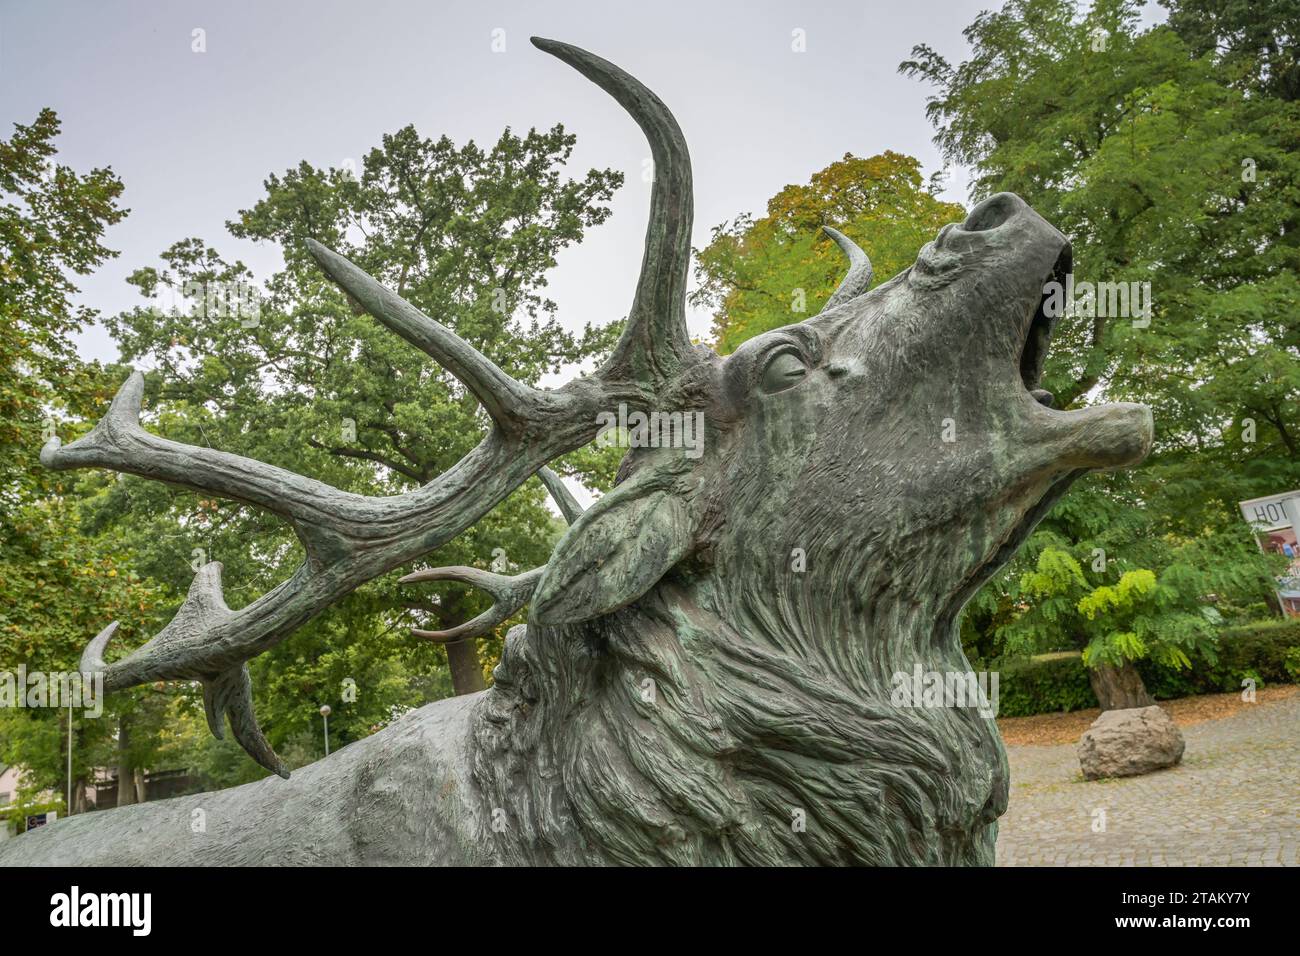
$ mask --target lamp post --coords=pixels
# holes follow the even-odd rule
[[[322,705],[319,711],[324,721],[324,734],[325,756],[329,756],[330,751],[329,749],[328,718],[331,712],[329,705]]]
[[[70,817],[72,813],[73,803],[72,754],[74,742],[73,725],[73,709],[72,694],[68,695],[68,750],[67,773],[67,792],[66,815]]]

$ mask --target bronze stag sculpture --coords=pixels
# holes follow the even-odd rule
[[[383,325],[435,358],[480,400],[493,425],[480,445],[449,471],[418,490],[394,497],[366,497],[208,447],[185,446],[144,432],[139,423],[143,378],[132,375],[91,434],[42,458],[52,468],[107,467],[264,508],[291,523],[308,555],[294,576],[246,607],[231,611],[221,596],[220,564],[202,567],[175,619],[149,643],[106,665],[109,628],[87,648],[82,670],[102,670],[108,691],[161,680],[201,681],[211,730],[220,736],[227,717],[236,740],[263,766],[289,777],[255,723],[247,662],[364,582],[429,553],[481,518],[522,483],[541,473],[571,524],[546,566],[512,578],[464,568],[419,571],[408,580],[455,579],[489,589],[497,603],[482,617],[437,639],[464,639],[493,628],[528,603],[528,623],[510,630],[491,690],[429,705],[288,778],[74,817],[0,846],[0,862],[117,864],[992,864],[997,820],[1007,806],[1009,772],[995,721],[970,707],[899,708],[890,702],[891,677],[920,665],[929,672],[969,671],[956,631],[959,611],[1080,474],[1139,462],[1152,442],[1149,410],[1131,403],[1058,411],[1038,385],[1053,319],[1041,308],[1044,283],[1071,269],[1068,241],[1014,194],[993,195],[921,250],[913,266],[868,293],[872,266],[847,238],[828,230],[849,256],[848,275],[820,315],[758,336],[725,358],[691,343],[683,317],[692,224],[692,179],[686,144],[674,118],[655,94],[601,57],[549,40],[533,41],[601,86],[634,117],[651,143],[655,175],[643,265],[623,336],[603,367],[552,392],[520,384],[454,334],[363,273],[347,259],[311,242],[319,266]],[[583,513],[544,466],[595,439],[602,416],[619,405],[671,418],[674,413],[703,413],[703,452],[689,455],[671,442],[635,449],[625,456],[616,487]]]

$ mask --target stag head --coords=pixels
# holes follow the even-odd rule
[[[530,604],[529,625],[511,630],[494,687],[484,699],[473,770],[487,801],[517,805],[525,844],[576,862],[595,843],[609,860],[986,862],[1006,795],[1005,759],[993,722],[972,712],[913,713],[888,706],[890,674],[914,667],[968,669],[957,638],[956,615],[975,589],[1006,561],[1071,482],[1084,472],[1138,462],[1153,440],[1150,413],[1143,405],[1111,405],[1058,412],[1038,383],[1053,322],[1042,307],[1044,283],[1070,269],[1068,241],[1014,194],[994,195],[923,248],[914,265],[870,292],[870,261],[850,239],[826,227],[848,257],[848,274],[820,315],[751,339],[725,359],[688,340],[684,308],[692,213],[690,158],[676,122],[657,96],[615,66],[574,46],[533,40],[608,91],[638,122],[651,144],[656,173],[641,274],[622,338],[602,368],[553,392],[522,386],[448,330],[321,245],[307,242],[322,269],[376,319],[441,362],[481,401],[494,423],[482,443],[453,469],[415,492],[389,499],[352,495],[266,464],[152,437],[137,422],[143,382],[134,374],[90,436],[42,455],[51,468],[106,466],[242,501],[289,520],[304,543],[308,559],[291,579],[238,612],[222,601],[219,564],[202,568],[177,618],[143,647],[110,665],[102,658],[112,625],[88,647],[82,669],[104,671],[108,690],[166,678],[202,681],[211,729],[220,736],[227,716],[238,740],[262,765],[288,776],[253,719],[247,662],[368,579],[418,559],[464,530],[535,473],[543,479],[572,525],[545,566],[512,578],[469,568],[423,569],[403,581],[457,580],[485,588],[496,598],[491,610],[451,632],[415,632],[434,641],[473,639]],[[545,464],[595,439],[605,417],[620,404],[649,414],[701,416],[703,445],[638,448],[625,456],[616,487],[583,513]],[[782,822],[799,802],[819,807],[820,835],[793,836]]]
[[[926,605],[929,618],[951,620],[969,595],[1010,556],[1072,480],[1087,471],[1133,464],[1147,454],[1153,432],[1147,407],[1120,403],[1064,412],[1051,409],[1052,396],[1037,387],[1054,320],[1044,312],[1045,284],[1070,270],[1070,245],[1062,235],[1013,194],[998,194],[982,202],[963,223],[946,226],[910,268],[869,293],[858,291],[871,271],[866,257],[841,234],[828,230],[850,255],[851,273],[822,314],[751,339],[725,359],[697,358],[690,397],[708,421],[703,454],[668,448],[632,450],[624,463],[618,488],[579,520],[551,559],[533,602],[532,619],[539,623],[575,623],[630,604],[683,560],[702,554],[725,580],[779,594],[793,590],[859,608],[883,599]],[[805,571],[791,572],[796,548],[808,560]]]

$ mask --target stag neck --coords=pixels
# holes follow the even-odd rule
[[[742,631],[705,605],[709,599],[706,575],[691,587],[666,583],[621,611],[578,625],[516,627],[508,637],[494,686],[478,703],[468,746],[484,819],[502,814],[514,840],[497,842],[495,863],[590,863],[594,852],[607,864],[631,859],[695,865],[843,863],[849,851],[858,863],[876,865],[973,863],[986,858],[986,827],[1005,804],[1005,762],[993,722],[966,712],[896,707],[889,674],[846,673],[773,644],[768,632]],[[883,792],[913,801],[944,837],[880,842]],[[810,813],[807,835],[787,840],[792,806]],[[774,807],[768,798],[774,777],[793,786],[792,799]],[[636,766],[636,775],[609,773],[613,764]]]

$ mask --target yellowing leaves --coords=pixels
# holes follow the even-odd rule
[[[813,175],[807,185],[787,185],[768,202],[766,216],[756,219],[746,213],[714,228],[709,244],[698,253],[696,275],[700,285],[691,302],[714,309],[714,331],[718,349],[725,354],[756,334],[807,318],[820,309],[843,277],[845,264],[841,253],[819,228],[831,224],[859,243],[872,260],[877,281],[887,279],[911,263],[918,251],[944,224],[964,218],[962,207],[936,199],[922,178],[918,159],[890,151],[865,159],[848,154]]]
[[[1132,610],[1140,600],[1154,593],[1156,586],[1156,575],[1151,571],[1144,568],[1126,572],[1115,586],[1102,586],[1081,598],[1077,609],[1091,621],[1100,614],[1110,611]]]

